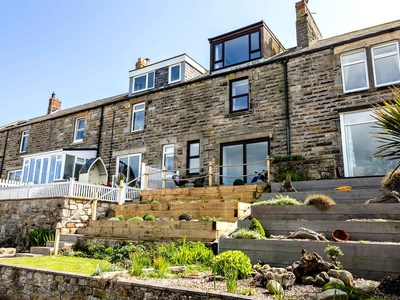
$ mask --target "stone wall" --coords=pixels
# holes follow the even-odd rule
[[[89,201],[76,198],[58,197],[49,199],[30,199],[8,200],[0,200],[0,247],[17,247],[19,250],[28,248],[28,243],[26,239],[26,233],[32,229],[37,228],[43,228],[55,230],[57,222],[63,222],[74,215],[80,209]],[[78,229],[85,227],[92,214],[92,209],[90,205],[82,210],[84,211],[77,214],[66,226],[61,233],[77,233]],[[111,203],[98,201],[97,216],[105,216],[114,205]]]
[[[103,279],[96,277],[51,271],[47,271],[29,268],[19,267],[0,264],[0,290],[3,292],[0,298],[6,300],[17,299],[21,300],[38,299],[142,299],[155,300],[160,299],[205,300],[212,299],[216,300],[241,299],[253,299],[253,297],[242,296],[219,292],[209,292],[187,288],[183,289],[171,288],[159,285],[147,285],[143,283],[125,280]]]

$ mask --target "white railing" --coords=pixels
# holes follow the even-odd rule
[[[119,187],[115,188],[79,182],[72,179],[70,181],[45,184],[33,184],[17,186],[0,187],[0,199],[10,199],[33,198],[47,198],[67,196],[80,197],[87,199],[91,199],[95,198],[99,200],[111,202],[118,202],[120,190],[122,191],[121,202],[124,203],[127,199],[131,200],[139,197],[140,193],[140,189],[128,187],[119,188]]]
[[[14,181],[2,179],[0,179],[0,187],[6,187],[17,186],[26,185],[29,183],[23,183],[18,181]]]
[[[175,173],[161,170],[159,169],[147,166],[144,164],[142,164],[143,176],[142,182],[146,182],[146,184],[142,185],[141,188],[144,189],[151,189],[149,190],[162,189],[163,187],[163,175],[165,178],[165,188],[172,188],[176,187],[176,186],[172,178],[173,175],[177,175]],[[164,176],[163,174],[164,171]],[[146,179],[147,176],[147,181]]]

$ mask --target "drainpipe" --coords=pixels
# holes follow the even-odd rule
[[[0,177],[1,177],[3,170],[4,163],[6,151],[8,138],[9,134],[9,130],[6,131],[6,136],[4,145],[2,159],[0,167]]]
[[[109,157],[108,170],[108,174],[110,174],[111,161],[112,157],[113,141],[114,137],[114,133],[115,117],[115,106],[113,109],[113,113],[111,129],[110,147]]]
[[[289,107],[289,100],[288,81],[288,68],[287,66],[288,62],[288,58],[287,58],[283,61],[284,71],[284,86],[285,104],[286,124],[286,132],[287,152],[287,156],[291,156],[291,147],[290,142],[291,144],[290,135],[290,126]]]
[[[101,136],[103,124],[104,107],[105,106],[101,106],[101,113],[100,120],[99,131],[97,145],[97,153],[96,157],[98,158],[99,157],[99,153],[101,140]]]

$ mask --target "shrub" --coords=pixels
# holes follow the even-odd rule
[[[244,181],[241,179],[236,179],[233,181],[233,185],[235,186],[240,185],[244,185]]]
[[[243,279],[250,275],[252,271],[252,267],[251,262],[249,257],[242,252],[237,250],[228,250],[217,255],[214,259],[212,266],[213,273],[218,275],[225,276],[229,275],[228,272],[235,269],[238,271],[238,279]]]
[[[392,171],[386,174],[386,176],[382,179],[381,186],[384,189],[386,189],[390,191],[396,191],[400,192],[400,171],[399,169],[392,172]]]
[[[211,222],[217,222],[221,220],[223,218],[212,216],[214,217],[207,216],[203,216],[200,220],[200,221]]]
[[[129,221],[143,221],[144,219],[142,217],[136,216],[131,218],[130,217]]]
[[[322,210],[326,210],[330,208],[331,206],[335,204],[334,200],[327,196],[322,194],[315,194],[306,198],[305,203],[307,205],[312,205],[316,207],[317,209]]]
[[[149,204],[149,201],[145,200],[142,200],[138,203],[141,204]]]
[[[47,241],[54,241],[55,237],[55,233],[51,230],[44,228],[36,228],[38,229],[33,229],[28,232],[27,231],[26,238],[27,238],[30,245],[31,246],[38,246],[40,247],[45,246]]]
[[[150,203],[152,204],[159,204],[159,201],[155,200]]]
[[[342,268],[342,264],[337,260],[339,257],[344,255],[344,254],[340,248],[339,246],[332,245],[328,245],[324,250],[324,251],[327,255],[327,256],[334,264],[340,268]]]
[[[146,214],[146,216],[145,214],[143,218],[144,220],[145,221],[155,221],[156,219],[154,215],[152,214]]]
[[[119,220],[125,220],[125,217],[122,215],[118,215],[115,217]]]
[[[233,233],[232,237],[236,239],[258,239],[258,240],[262,239],[266,239],[264,234],[263,236],[260,232],[253,230],[243,228],[238,230],[234,233]]]
[[[261,236],[265,237],[265,232],[260,222],[255,218],[254,217],[251,221],[251,225],[249,226],[249,230],[255,231],[261,234]]]
[[[253,204],[256,205],[303,205],[303,203],[295,199],[288,196],[284,196],[280,195],[279,196],[275,196],[275,199],[272,199],[261,201]]]
[[[190,221],[192,220],[192,216],[188,213],[184,212],[186,213],[182,213],[179,217],[178,219],[181,221],[183,220]]]

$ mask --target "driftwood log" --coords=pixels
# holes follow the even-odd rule
[[[306,228],[300,227],[302,228],[297,228],[296,231],[287,236],[288,239],[308,239],[322,241],[328,241],[324,236],[322,233],[318,233],[312,230]]]
[[[291,176],[288,174],[287,173],[285,180],[283,181],[281,186],[279,192],[297,192],[297,191],[292,184],[291,180]]]
[[[376,203],[380,203],[388,201],[392,199],[393,199],[397,202],[400,203],[400,193],[396,191],[393,190],[386,193],[382,196],[377,198],[367,200],[365,203],[365,204]]]

